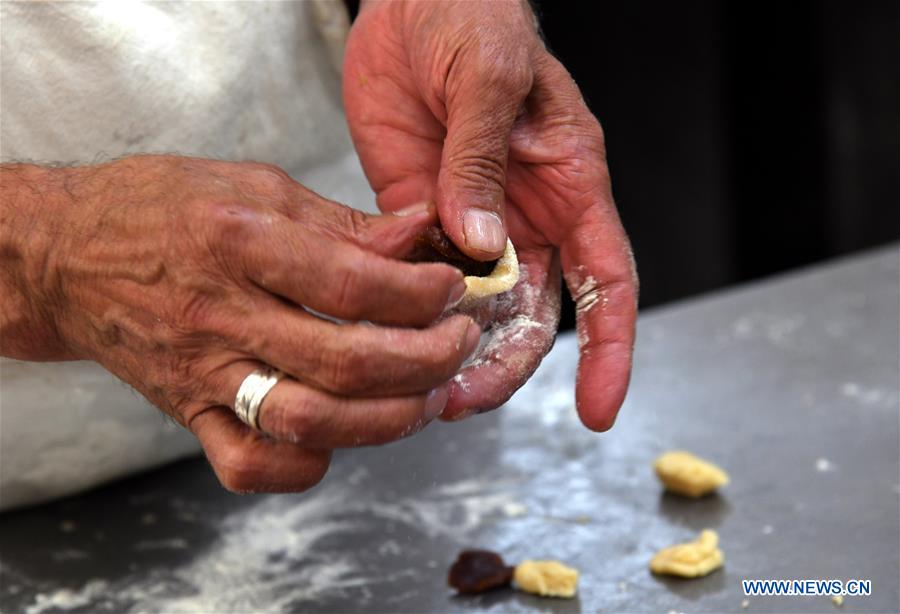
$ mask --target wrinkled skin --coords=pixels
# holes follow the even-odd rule
[[[294,182],[282,170],[264,164],[223,162],[168,156],[136,156],[105,165],[55,169],[10,164],[2,167],[0,238],[3,355],[29,360],[94,360],[126,382],[198,437],[222,484],[233,491],[299,491],[322,479],[334,448],[385,443],[418,431],[443,409],[449,393],[444,385],[474,349],[482,331],[464,315],[440,318],[464,293],[461,272],[445,264],[411,264],[393,258],[410,250],[416,234],[437,221],[433,206],[417,206],[395,215],[371,217],[324,199]],[[260,411],[261,433],[241,423],[230,408],[243,378],[266,363],[291,375],[272,389]],[[339,324],[310,315],[304,307],[338,318],[372,322]]]
[[[499,251],[481,250],[468,243],[463,221],[466,210],[477,208],[499,215],[518,251],[524,274],[512,295],[475,315],[496,330],[519,325],[521,334],[504,334],[508,342],[493,345],[454,380],[444,418],[454,419],[501,405],[527,380],[551,346],[558,322],[560,266],[578,307],[580,355],[576,396],[579,415],[586,426],[599,431],[610,427],[627,391],[635,329],[637,282],[630,247],[613,203],[602,131],[567,71],[547,52],[534,28],[533,16],[525,3],[514,0],[491,2],[366,2],[352,28],[344,63],[344,101],[354,143],[382,210],[393,211],[415,201],[432,200],[437,204],[442,226],[459,248],[480,261],[498,257]],[[522,326],[530,320],[543,326]]]
[[[26,360],[94,360],[131,385],[198,437],[222,485],[235,491],[304,491],[323,477],[334,448],[385,443],[416,432],[438,415],[451,420],[500,405],[528,378],[552,344],[558,320],[561,269],[576,299],[581,352],[577,388],[578,413],[589,429],[609,429],[626,392],[631,362],[637,287],[629,246],[612,201],[602,133],[567,72],[544,50],[526,6],[516,1],[446,2],[366,3],[352,31],[346,54],[344,95],[352,136],[382,209],[397,214],[372,218],[317,196],[270,165],[139,155],[107,164],[61,169],[14,163],[0,167],[0,354]],[[506,231],[518,248],[523,278],[514,290],[470,315],[447,313],[463,294],[462,273],[448,265],[402,263],[417,233],[439,221],[459,249],[480,261],[499,257]],[[269,393],[260,414],[261,434],[241,423],[230,408],[242,379],[265,363],[290,374]],[[476,210],[503,222],[488,244],[472,239],[465,221]],[[476,346],[482,329],[472,319],[493,329],[495,341],[454,378]],[[351,322],[342,325],[313,316],[305,308]]]

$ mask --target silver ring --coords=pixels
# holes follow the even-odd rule
[[[234,411],[240,420],[254,429],[259,430],[258,416],[261,405],[266,396],[271,390],[285,375],[282,371],[269,367],[253,370],[242,382],[237,393],[234,405]]]

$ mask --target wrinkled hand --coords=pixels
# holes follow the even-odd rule
[[[451,418],[499,406],[526,381],[552,344],[558,322],[560,260],[569,289],[576,300],[580,358],[577,388],[578,413],[586,426],[596,430],[609,429],[627,391],[635,327],[637,282],[631,252],[612,199],[602,131],[566,70],[543,47],[527,4],[519,1],[448,2],[367,2],[351,30],[344,65],[344,100],[352,136],[381,208],[388,211],[428,199],[436,201],[444,230],[465,253],[482,260],[496,258],[502,251],[507,231],[518,251],[525,279],[493,308],[493,340],[455,380],[444,417]]]
[[[16,224],[51,208],[54,222],[41,226],[35,221],[23,249],[32,250],[47,239],[46,250],[21,277],[31,280],[25,295],[52,324],[31,329],[54,331],[52,344],[46,339],[4,347],[4,352],[26,358],[30,347],[42,346],[41,359],[89,359],[97,361],[197,435],[222,484],[235,491],[286,491],[307,489],[324,476],[333,448],[382,443],[416,432],[443,409],[449,393],[445,385],[476,346],[481,331],[468,316],[456,315],[431,325],[465,291],[461,273],[450,265],[405,263],[390,257],[410,250],[415,234],[437,221],[433,206],[412,207],[396,216],[371,217],[319,197],[269,165],[143,155],[94,168],[7,171],[24,186],[4,202],[4,219]],[[243,378],[263,363],[277,367],[295,378],[282,380],[265,398],[259,420],[266,437],[241,423],[230,409]],[[53,208],[45,200],[28,212],[24,202],[33,191],[48,195],[54,188],[64,198]],[[335,323],[311,314],[303,307],[337,318],[375,323]],[[15,236],[3,237],[8,250],[14,250]]]

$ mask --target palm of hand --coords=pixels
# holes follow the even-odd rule
[[[506,172],[506,209],[510,237],[518,249],[558,247],[582,212],[600,195],[609,194],[609,183],[605,165],[602,132],[579,96],[554,91],[554,77],[573,89],[574,84],[566,72],[548,55],[543,60],[550,74],[537,76],[532,92],[509,137],[509,154]],[[432,110],[416,75],[395,40],[380,33],[356,29],[349,45],[347,68],[350,72],[345,78],[345,104],[355,146],[382,210],[392,211],[416,202],[436,199],[439,191],[439,178],[447,133],[446,112]],[[489,176],[494,170],[486,160],[483,172]],[[370,29],[377,30],[380,24],[368,24]]]
[[[528,52],[529,86],[514,122],[503,138],[506,159],[501,162],[477,154],[464,165],[466,172],[448,178],[447,167],[458,167],[459,155],[447,151],[448,125],[451,121],[449,71],[440,57],[448,51],[440,42],[454,36],[454,27],[436,36],[419,36],[426,43],[405,41],[386,19],[361,18],[353,28],[345,62],[344,99],[353,140],[382,211],[392,211],[420,201],[436,201],[445,228],[457,212],[445,202],[453,198],[452,190],[493,180],[503,185],[504,213],[509,235],[518,252],[525,281],[488,313],[478,314],[482,323],[496,329],[495,338],[457,379],[444,417],[452,418],[500,405],[529,377],[552,343],[558,321],[560,252],[572,295],[589,295],[591,308],[605,282],[604,304],[621,293],[625,308],[606,314],[625,323],[621,340],[610,338],[609,325],[578,317],[585,339],[595,327],[609,341],[626,345],[625,386],[630,362],[631,339],[626,329],[633,328],[635,287],[630,255],[613,206],[601,130],[565,69],[541,47]],[[583,408],[581,404],[597,394],[579,390],[579,409],[588,426],[607,427],[616,410]],[[619,405],[625,385],[607,395],[604,406]],[[485,141],[497,138],[489,124],[483,129]],[[586,254],[594,265],[585,267]],[[621,346],[616,361],[622,363]],[[597,264],[606,255],[607,264]]]

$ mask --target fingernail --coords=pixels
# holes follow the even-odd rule
[[[506,234],[499,216],[491,212],[478,209],[470,209],[465,213],[463,221],[465,238],[467,247],[489,253],[495,253],[503,251],[506,243]]]
[[[427,420],[433,420],[441,414],[447,405],[449,397],[449,391],[448,386],[443,385],[430,391],[426,398],[423,417]]]
[[[466,332],[465,345],[465,349],[464,354],[466,359],[470,358],[478,348],[481,338],[482,330],[474,323],[470,324]]]
[[[426,201],[426,202],[415,204],[398,210],[393,212],[393,215],[403,217],[418,215],[429,211],[430,203]]]
[[[466,291],[467,287],[464,281],[460,280],[451,289],[446,304],[444,308],[444,312],[448,311],[455,307],[462,299]]]

